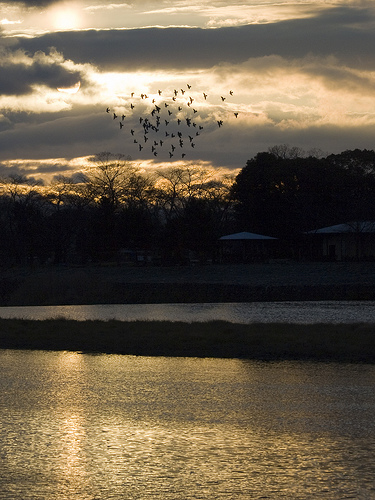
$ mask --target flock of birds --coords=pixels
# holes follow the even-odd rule
[[[187,84],[187,89],[173,90],[173,96],[165,97],[160,89],[153,98],[145,94],[137,96],[132,92],[126,106],[120,113],[117,109],[106,108],[106,113],[110,114],[119,124],[119,128],[130,135],[139,152],[148,150],[155,157],[162,153],[168,157],[185,158],[189,151],[196,147],[197,142],[205,127],[204,121],[198,112],[196,99],[190,96],[191,85]],[[221,103],[224,103],[228,96],[233,96],[231,89],[227,95],[221,97]],[[217,125],[220,129],[224,124],[222,119],[217,119]],[[134,121],[138,108],[143,112]],[[203,93],[203,101],[207,100],[209,94]],[[238,112],[234,112],[234,116],[238,118]],[[129,125],[125,119],[129,118]],[[129,117],[126,113],[130,113]]]

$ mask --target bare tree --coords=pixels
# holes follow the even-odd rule
[[[87,186],[91,192],[91,195],[94,201],[100,204],[105,204],[112,209],[116,209],[128,197],[128,191],[138,169],[131,163],[130,158],[120,154],[115,154],[108,152],[100,152],[92,158],[92,167],[88,168],[85,173],[88,179]]]

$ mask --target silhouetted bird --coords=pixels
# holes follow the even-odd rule
[[[221,95],[221,100],[224,102],[226,98],[222,96]]]
[[[234,115],[237,119],[238,116],[238,112],[234,112]]]
[[[122,129],[124,125],[123,124],[122,122],[119,122],[120,129]]]
[[[203,93],[204,99],[206,100],[208,96],[206,95],[208,94]]]
[[[233,95],[233,91],[231,90],[230,89],[229,93],[232,97]]]
[[[110,112],[110,108],[108,106],[106,109],[107,114],[108,113]]]
[[[217,121],[217,125],[218,123],[219,128],[223,125],[223,121],[222,120],[218,120],[220,121]]]
[[[187,84],[188,89],[191,89],[191,85]]]
[[[126,116],[126,115],[123,114],[122,117],[122,121],[124,121],[124,120]]]
[[[113,114],[113,119],[116,119],[117,117],[117,116],[114,112]]]

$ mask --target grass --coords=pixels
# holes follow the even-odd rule
[[[192,323],[160,321],[134,321],[124,322],[115,320],[105,321],[91,320],[83,322],[58,318],[45,320],[0,319],[0,349],[25,349],[60,350],[154,356],[182,356],[236,358],[263,360],[304,360],[375,363],[375,324],[321,324],[309,325],[287,324],[235,324],[223,321],[198,322]]]

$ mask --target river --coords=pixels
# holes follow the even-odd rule
[[[52,306],[0,307],[0,318],[9,318],[41,319],[52,318],[64,318],[84,321],[90,319],[97,319],[102,320],[117,319],[122,321],[141,320],[161,320],[190,322],[195,321],[223,320],[237,323],[266,322],[309,323],[355,323],[362,322],[375,323],[375,301],[308,301],[306,302],[270,302],[236,303],[176,304],[140,304],[96,305]]]
[[[17,351],[1,350],[0,355],[0,500],[114,500],[265,499],[312,500],[375,499],[375,366],[292,362],[263,363],[250,361],[216,359],[137,357],[113,355],[93,355],[70,352]]]

